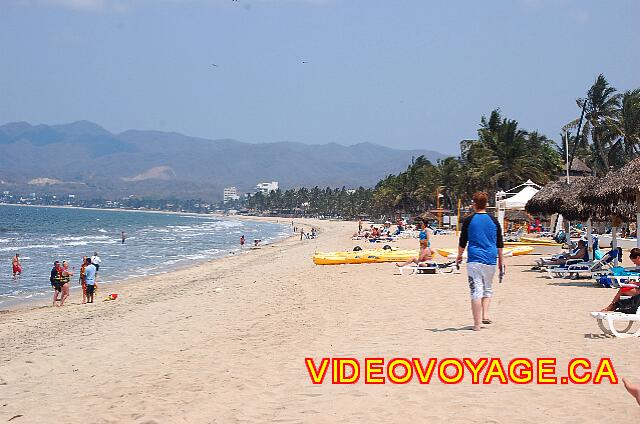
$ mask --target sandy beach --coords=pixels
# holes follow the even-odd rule
[[[298,226],[321,228],[318,240],[302,240],[296,237],[240,255],[228,257],[171,273],[114,285],[101,291],[95,305],[81,305],[78,291],[73,291],[71,303],[63,308],[41,307],[8,311],[0,315],[0,422],[25,423],[371,423],[375,422],[520,423],[571,423],[632,422],[640,418],[640,409],[620,384],[553,385],[473,384],[469,381],[447,386],[434,378],[430,384],[338,385],[313,385],[305,367],[305,357],[397,358],[500,357],[504,363],[516,357],[557,357],[560,371],[572,357],[585,357],[596,363],[602,357],[610,357],[618,375],[640,383],[640,358],[637,339],[616,339],[603,336],[588,312],[604,307],[616,293],[588,282],[545,278],[543,274],[527,271],[537,255],[508,258],[506,282],[496,287],[491,318],[495,321],[479,332],[470,331],[471,318],[465,269],[459,274],[398,276],[393,264],[315,266],[311,260],[312,252],[350,249],[358,243],[349,239],[357,225],[351,222],[296,220]],[[452,235],[432,237],[435,247],[454,247],[457,239]],[[111,290],[120,294],[117,301],[101,302]],[[400,240],[398,247],[416,248],[416,240]]]

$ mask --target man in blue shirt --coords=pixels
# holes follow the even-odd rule
[[[91,259],[87,257],[86,261],[85,274],[86,287],[87,303],[93,303],[96,283],[96,274],[97,270],[95,265],[93,265]]]
[[[495,272],[496,260],[500,270],[504,269],[503,256],[503,240],[501,227],[497,220],[486,212],[486,207],[488,200],[488,195],[484,192],[476,192],[473,196],[473,201],[475,213],[468,217],[463,222],[459,243],[457,263],[461,263],[463,254],[468,244],[468,253],[467,268],[469,284],[471,295],[471,305],[474,322],[473,331],[479,331],[482,324],[492,324],[488,316],[490,302],[492,295],[492,282]]]

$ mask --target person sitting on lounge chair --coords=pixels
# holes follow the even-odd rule
[[[587,245],[586,241],[583,240],[579,240],[577,248],[571,252],[567,254],[561,255],[560,257],[552,259],[539,259],[536,263],[537,266],[533,268],[538,268],[542,266],[551,266],[564,265],[569,260],[579,259],[585,262],[589,260]]]
[[[616,294],[611,302],[606,308],[602,309],[603,312],[612,311],[617,311],[622,310],[629,306],[629,304],[636,304],[629,299],[621,301],[621,297],[624,296],[632,297],[640,295],[640,282],[637,283],[630,283],[632,284],[636,284],[636,287],[621,287]],[[629,257],[636,266],[640,267],[640,248],[633,248],[630,253]]]
[[[395,264],[399,267],[410,266],[408,265],[415,264],[419,266],[422,264],[427,262],[432,261],[432,252],[429,246],[429,243],[427,239],[421,239],[420,242],[420,251],[418,257],[414,257],[402,264]]]

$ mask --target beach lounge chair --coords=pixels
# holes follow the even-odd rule
[[[563,277],[579,278],[582,274],[587,274],[591,277],[595,278],[603,272],[608,272],[606,268],[610,268],[617,255],[620,259],[622,255],[621,248],[613,249],[605,254],[601,259],[593,261],[581,261],[577,262],[569,261],[563,266],[548,267],[547,269],[548,278]]]
[[[453,267],[452,267],[455,262],[448,262],[443,264],[439,264],[434,261],[427,262],[423,262],[418,265],[412,265],[397,267],[400,275],[404,275],[404,271],[408,271],[411,273],[408,275],[419,274],[428,274],[449,273],[453,272]]]
[[[623,287],[626,285],[632,284],[640,282],[640,271],[636,268],[627,269],[623,267],[614,267],[607,271],[595,271],[593,276],[600,285],[606,288],[618,288]]]
[[[598,321],[598,325],[604,334],[611,335],[621,338],[640,337],[640,325],[635,332],[630,333],[631,328],[635,322],[640,322],[640,306],[635,313],[609,312],[598,311],[589,313]],[[627,324],[625,328],[621,330],[617,330],[615,327],[615,322],[626,322]],[[630,286],[637,287],[634,285],[627,285]]]

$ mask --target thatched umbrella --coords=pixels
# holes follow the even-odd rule
[[[509,221],[518,222],[516,221],[525,222],[530,222],[532,221],[531,217],[526,211],[520,210],[507,210],[505,213],[505,218]]]
[[[597,220],[601,218],[599,209],[581,200],[580,194],[589,191],[598,184],[598,180],[594,177],[584,177],[580,178],[576,178],[569,183],[562,181],[553,182],[542,188],[527,204],[525,208],[529,213],[536,214],[559,214],[569,221],[587,222],[587,239],[590,255],[592,251],[591,228],[592,220]]]
[[[531,214],[553,214],[558,213],[559,208],[562,206],[564,196],[566,193],[567,183],[560,181],[554,181],[541,188],[527,203],[525,206],[526,211]]]
[[[610,172],[607,176],[600,180],[600,184],[596,188],[590,192],[582,194],[583,201],[612,214],[616,221],[632,221],[635,212],[636,225],[636,229],[640,228],[640,158],[636,158],[620,169],[616,171]],[[635,246],[640,247],[640,238],[636,237],[637,241]]]

